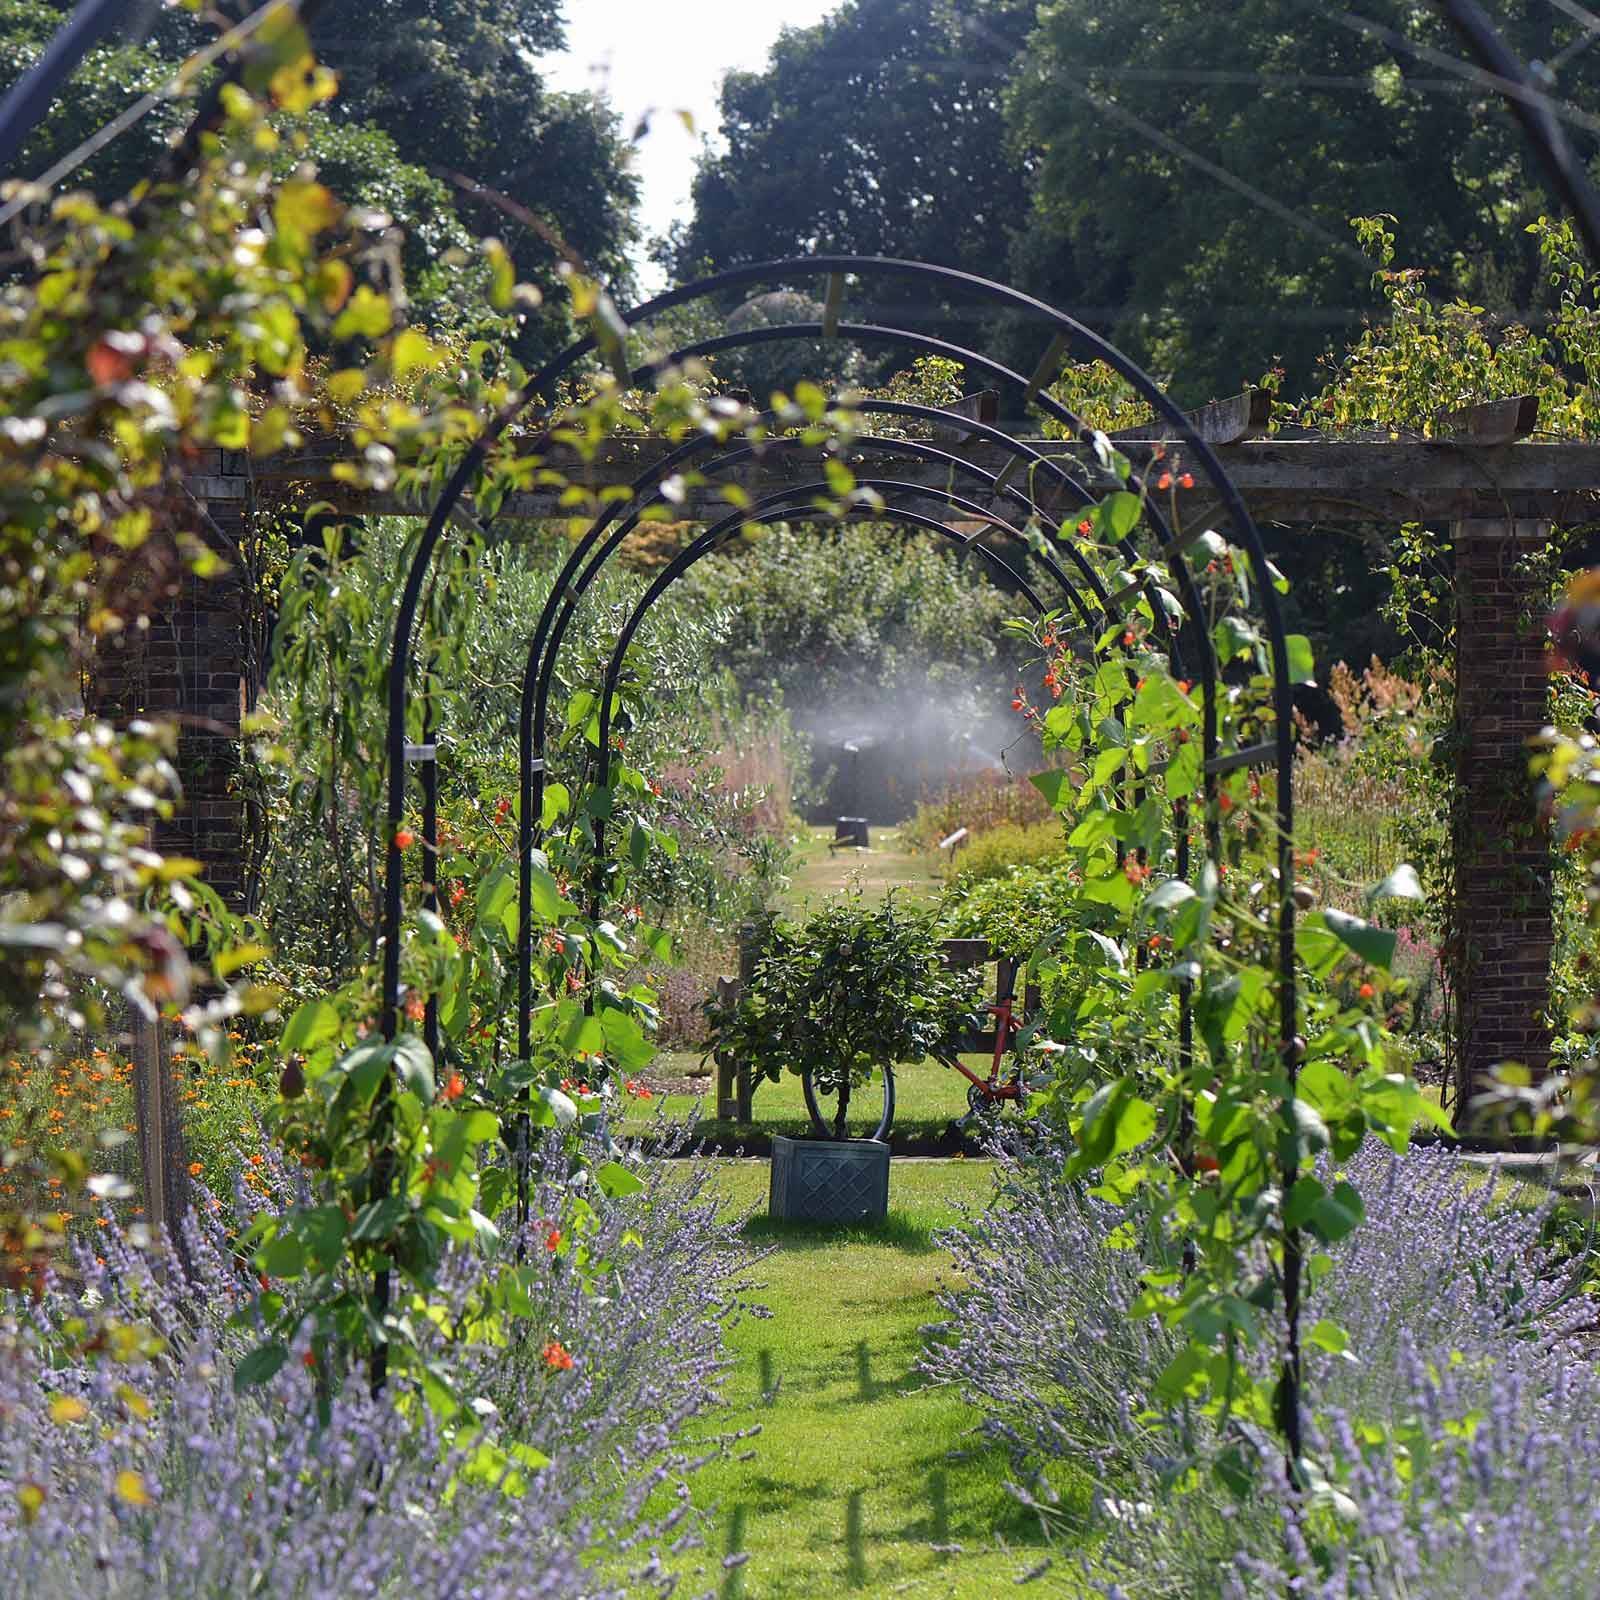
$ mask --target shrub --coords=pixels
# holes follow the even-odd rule
[[[0,1368],[0,1401],[8,1420],[0,1442],[0,1557],[16,1592],[51,1600],[114,1588],[122,1596],[269,1594],[291,1600],[338,1595],[618,1596],[671,1588],[642,1544],[693,1532],[681,1481],[693,1465],[678,1444],[685,1424],[715,1404],[726,1359],[721,1335],[735,1302],[729,1288],[748,1260],[735,1224],[718,1222],[705,1175],[655,1165],[642,1191],[612,1205],[588,1244],[615,1264],[602,1296],[537,1236],[519,1277],[542,1313],[526,1336],[509,1341],[464,1327],[436,1333],[434,1358],[459,1368],[478,1432],[443,1438],[442,1423],[414,1393],[371,1398],[360,1375],[341,1386],[304,1344],[268,1383],[239,1391],[223,1375],[254,1340],[236,1316],[253,1289],[217,1210],[188,1218],[189,1280],[109,1223],[40,1301],[10,1306],[21,1327]],[[443,1274],[458,1306],[471,1302],[476,1279],[511,1267],[510,1240],[499,1252],[453,1254]],[[560,1167],[538,1199],[547,1216],[563,1214]],[[280,1168],[269,1179],[275,1195],[291,1193],[298,1180]],[[160,1340],[146,1344],[121,1324],[147,1327]]]
[[[1027,958],[1061,926],[1064,910],[1073,903],[1073,891],[1080,885],[1078,868],[1065,859],[1052,859],[1036,865],[1019,866],[1003,876],[986,877],[974,882],[962,878],[946,892],[939,911],[946,936],[988,939],[991,947],[1008,956]]]
[[[1005,877],[1018,868],[1041,866],[1066,859],[1066,833],[1059,820],[1023,825],[1005,822],[976,834],[960,848],[951,865],[960,883],[971,884]]]
[[[950,969],[943,965],[936,914],[902,905],[892,895],[881,906],[867,907],[858,896],[834,901],[801,925],[775,923],[744,994],[732,1008],[712,1008],[715,1048],[751,1065],[763,1079],[808,1072],[824,1094],[840,1094],[838,1129],[842,1128],[847,1096],[839,1091],[864,1083],[872,1071],[930,1056],[976,1022],[979,979],[975,969]]]
[[[949,1317],[922,1357],[928,1377],[958,1384],[984,1414],[984,1430],[1009,1448],[1048,1524],[1058,1522],[1057,1499],[1084,1477],[1105,1534],[1093,1561],[1107,1595],[1124,1579],[1142,1596],[1313,1594],[1328,1597],[1421,1595],[1554,1597],[1595,1591],[1600,1549],[1592,1508],[1600,1491],[1600,1387],[1584,1342],[1600,1308],[1577,1292],[1575,1274],[1542,1239],[1544,1213],[1509,1204],[1450,1152],[1413,1150],[1401,1158],[1370,1142],[1343,1169],[1365,1199],[1366,1223],[1329,1252],[1332,1265],[1310,1295],[1307,1328],[1323,1317],[1358,1332],[1350,1351],[1308,1348],[1312,1392],[1322,1397],[1312,1428],[1321,1489],[1291,1515],[1277,1441],[1243,1418],[1221,1430],[1201,1416],[1162,1408],[1162,1372],[1179,1341],[1153,1319],[1128,1316],[1158,1252],[1144,1223],[1060,1177],[1064,1154],[1040,1132],[1002,1153],[995,1203],[968,1227],[942,1236],[966,1288],[942,1297]]]
[[[919,802],[914,818],[903,827],[902,838],[914,849],[933,849],[943,839],[964,826],[975,835],[1004,823],[1026,824],[1050,821],[1055,814],[1038,788],[1024,778],[999,768],[989,767],[953,776],[938,793]]]

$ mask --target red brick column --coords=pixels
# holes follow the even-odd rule
[[[1553,931],[1548,835],[1537,814],[1526,739],[1547,722],[1548,686],[1542,588],[1520,575],[1518,564],[1549,541],[1549,524],[1530,520],[1469,520],[1454,525],[1456,577],[1456,799],[1453,824],[1456,855],[1454,928],[1444,956],[1455,1008],[1457,1105],[1464,1105],[1491,1066],[1512,1059],[1541,1072],[1549,1066],[1551,1039],[1547,1016]]]

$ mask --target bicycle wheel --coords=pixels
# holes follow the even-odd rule
[[[892,1126],[895,1106],[895,1093],[892,1069],[886,1068],[880,1073],[875,1071],[865,1084],[846,1087],[842,1099],[838,1086],[816,1083],[809,1071],[802,1074],[802,1090],[814,1131],[823,1138],[886,1139]]]

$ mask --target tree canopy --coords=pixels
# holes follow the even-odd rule
[[[434,322],[469,314],[474,295],[454,267],[475,234],[499,235],[513,256],[518,276],[545,290],[546,311],[530,325],[520,353],[537,356],[569,336],[565,295],[555,293],[557,252],[536,228],[473,196],[454,181],[456,175],[506,195],[576,251],[606,282],[626,288],[636,186],[614,115],[591,95],[550,92],[535,67],[535,54],[560,46],[560,0],[345,0],[322,11],[311,32],[319,57],[340,76],[338,100],[301,123],[309,154],[344,200],[386,210],[407,230],[407,277]],[[215,35],[207,25],[184,12],[132,10],[122,31],[88,53],[20,154],[15,170],[31,178],[167,79],[183,59]],[[147,173],[191,107],[182,99],[164,103],[79,168],[72,180],[104,200],[126,194]],[[0,0],[0,32],[19,71],[31,62],[71,10],[68,0]]]
[[[666,251],[679,276],[815,247],[917,257],[1007,279],[1075,312],[1170,379],[1180,396],[1197,403],[1283,363],[1290,392],[1312,385],[1317,357],[1348,340],[1380,305],[1348,220],[1385,211],[1400,219],[1408,253],[1445,291],[1515,313],[1538,303],[1537,258],[1519,226],[1550,207],[1524,163],[1517,130],[1468,68],[1434,8],[1377,0],[1359,19],[1305,0],[1248,0],[1223,8],[1176,0],[1107,8],[1093,0],[1057,0],[1042,7],[1005,0],[849,0],[818,26],[784,33],[763,72],[731,74],[722,96],[721,147],[703,157],[694,187],[694,214]],[[1523,57],[1558,63],[1557,94],[1582,100],[1597,87],[1600,55],[1564,52],[1581,26],[1555,6],[1528,8],[1505,26]],[[1020,335],[1011,357],[1030,371],[1038,338]],[[953,331],[962,320],[934,311],[934,326]]]

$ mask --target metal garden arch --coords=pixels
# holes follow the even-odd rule
[[[633,372],[634,384],[651,386],[664,370],[690,357],[766,343],[839,339],[945,356],[1005,386],[1109,464],[1105,441],[1045,390],[1067,356],[1104,361],[1151,407],[1186,463],[1206,479],[1252,571],[1270,670],[1271,738],[1227,753],[1217,749],[1219,671],[1186,549],[1194,537],[1171,528],[1136,472],[1084,471],[1076,458],[1056,459],[988,425],[961,420],[962,431],[1006,448],[1026,485],[1044,479],[1067,504],[1082,510],[1123,486],[1141,498],[1139,520],[1117,542],[1129,568],[1110,594],[1068,538],[1049,541],[1078,570],[1081,586],[1050,556],[1045,568],[1086,627],[1119,620],[1119,609],[1151,593],[1150,564],[1170,572],[1189,634],[1167,639],[1169,652],[1193,645],[1201,694],[1205,855],[1220,856],[1216,801],[1218,774],[1246,765],[1275,771],[1277,1008],[1283,1068],[1292,1087],[1298,1066],[1292,787],[1293,731],[1288,647],[1270,566],[1257,528],[1218,460],[1190,421],[1138,365],[1066,314],[1014,289],[953,269],[883,258],[820,254],[737,268],[667,292],[622,315],[628,330],[642,330],[673,307],[762,283],[825,280],[826,308],[821,320],[765,327],[703,340]],[[388,796],[380,1026],[389,1040],[398,1035],[405,877],[398,835],[405,815],[409,755],[424,762],[426,860],[432,859],[435,776],[430,728],[421,749],[407,742],[410,675],[418,604],[440,540],[487,465],[490,450],[517,418],[532,412],[542,424],[535,452],[551,442],[556,386],[599,348],[589,336],[546,364],[492,421],[448,478],[418,542],[398,608],[388,681],[387,766]],[[519,1045],[526,1057],[532,1008],[530,885],[544,775],[544,728],[559,645],[580,598],[671,473],[705,456],[710,474],[750,459],[754,446],[700,438],[678,448],[631,486],[628,500],[602,513],[562,568],[530,639],[519,726]],[[839,320],[847,283],[908,278],[1038,323],[1047,342],[1031,378],[984,353],[897,326]],[[1019,532],[994,509],[997,501],[1021,509],[1024,523],[1055,530],[1058,519],[1006,470],[990,475],[924,441],[869,436],[853,445],[943,466],[950,479],[971,482],[972,495],[883,476],[862,480],[885,500],[869,518],[917,526],[991,557],[981,544],[924,508],[933,503],[965,520]],[[608,732],[626,646],[656,600],[700,559],[752,519],[818,520],[814,502],[828,487],[819,480],[735,513],[700,535],[651,585],[616,641],[601,697],[600,779],[610,770]],[[1300,1449],[1298,1316],[1302,1253],[1297,1229],[1284,1234],[1286,1442],[1293,1458]],[[909,405],[866,401],[860,412],[948,422],[948,415]],[[1182,800],[1175,830],[1179,876],[1188,876],[1191,860],[1187,800]],[[380,1189],[388,1180],[384,1096],[377,1110],[375,1176]],[[1193,1044],[1188,984],[1180,984],[1180,1047],[1186,1058]],[[380,1315],[388,1303],[387,1275],[380,1274],[374,1293]],[[604,856],[599,853],[592,901],[600,888]],[[779,440],[763,448],[798,451],[798,444]]]

